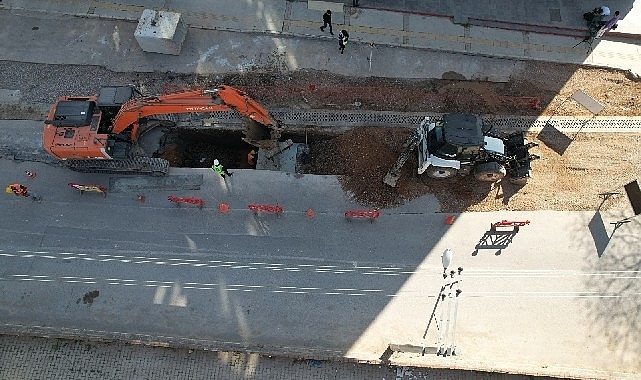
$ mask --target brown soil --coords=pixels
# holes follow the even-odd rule
[[[314,145],[311,150],[313,166],[308,171],[314,173],[343,175],[341,181],[345,189],[363,204],[375,207],[392,207],[422,195],[433,194],[438,198],[443,212],[512,210],[594,210],[602,203],[598,194],[608,192],[622,192],[622,185],[641,177],[641,153],[638,148],[641,144],[641,134],[631,133],[582,133],[563,137],[528,134],[528,140],[538,142],[540,146],[531,150],[542,158],[532,162],[533,176],[526,186],[517,186],[504,181],[493,184],[480,182],[469,176],[438,180],[414,174],[417,163],[415,158],[410,159],[403,168],[397,188],[392,188],[382,183],[382,179],[398,156],[403,141],[410,131],[393,128],[358,128],[331,140]],[[625,207],[627,200],[622,196],[610,199],[602,205],[602,209]],[[562,155],[558,145],[569,143]]]
[[[598,116],[638,116],[641,97],[641,83],[630,80],[628,73],[618,70],[591,68],[574,65],[561,65],[544,62],[528,62],[522,72],[516,74],[506,83],[479,81],[441,80],[404,80],[385,78],[350,78],[319,72],[299,72],[288,75],[259,74],[226,76],[222,82],[242,88],[261,103],[271,108],[350,109],[365,109],[407,112],[464,112],[476,114],[565,116],[592,117],[591,113],[576,102],[570,101],[570,97],[576,90],[581,90],[597,100],[606,107]]]
[[[612,198],[602,204],[598,194],[613,191],[622,192],[622,185],[641,177],[640,134],[631,133],[529,134],[527,139],[540,144],[531,151],[543,158],[533,162],[533,178],[523,188],[503,181],[495,184],[480,183],[470,176],[437,181],[415,175],[416,159],[411,159],[405,165],[396,189],[382,184],[382,178],[398,156],[409,130],[389,128],[359,128],[331,140],[316,143],[311,146],[312,164],[305,170],[310,173],[342,175],[341,180],[344,188],[363,204],[375,207],[394,207],[409,199],[428,194],[436,195],[444,212],[508,210],[587,210],[629,207],[624,196]],[[403,81],[383,78],[349,78],[314,74],[282,78],[254,76],[233,76],[225,79],[231,84],[242,87],[256,99],[272,107],[303,108],[370,109],[409,112],[466,112],[478,114],[592,117],[591,113],[569,97],[579,89],[601,102],[605,107],[599,116],[640,116],[641,84],[630,79],[626,72],[531,61],[523,71],[506,83],[442,80]]]
[[[101,85],[136,84],[143,93],[155,94],[187,88],[204,87],[226,84],[243,89],[268,109],[283,108],[384,110],[402,112],[464,112],[476,114],[591,117],[590,112],[569,98],[575,91],[582,90],[603,104],[605,108],[599,116],[641,116],[641,83],[634,81],[623,71],[541,62],[529,62],[506,83],[447,79],[407,80],[384,78],[351,78],[318,71],[280,72],[258,72],[221,76],[205,76],[168,73],[114,73],[98,67],[42,65],[1,61],[3,88],[29,88],[23,95],[27,101],[19,105],[0,105],[0,119],[44,117],[43,104],[51,104],[58,96],[66,94],[82,95],[96,93]],[[424,194],[435,194],[441,202],[443,211],[452,212],[470,210],[526,210],[541,209],[564,210],[591,210],[599,205],[599,192],[622,191],[623,185],[641,176],[640,153],[641,134],[613,133],[605,134],[591,133],[563,136],[527,136],[541,145],[531,151],[543,157],[533,163],[533,179],[523,188],[501,183],[489,187],[467,176],[441,181],[428,180],[415,176],[416,160],[409,160],[405,165],[397,188],[389,188],[381,182],[383,177],[400,152],[401,145],[410,130],[382,128],[360,128],[330,140],[315,142],[311,147],[313,161],[307,172],[342,175],[343,187],[364,204],[379,207],[392,207]],[[625,207],[627,200],[622,196],[604,203],[604,208]],[[570,141],[565,152],[556,145],[563,145]]]

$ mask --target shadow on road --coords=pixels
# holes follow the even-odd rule
[[[641,316],[638,312],[641,308],[641,257],[637,248],[641,245],[641,239],[638,232],[641,228],[641,222],[635,218],[615,229],[608,237],[600,212],[596,212],[590,223],[589,227],[599,255],[598,260],[586,260],[588,264],[584,272],[595,274],[585,277],[586,289],[600,297],[585,297],[586,308],[588,315],[593,322],[591,325],[595,332],[606,336],[609,345],[614,354],[612,360],[623,362],[638,368],[638,359],[641,355],[641,340],[638,339],[641,334]]]
[[[562,156],[568,148],[572,141],[572,139],[564,134],[551,124],[548,122],[537,136],[538,139],[560,156]]]
[[[480,250],[496,250],[495,255],[497,256],[501,255],[503,249],[507,248],[508,246],[519,231],[519,226],[514,226],[512,230],[497,230],[497,228],[493,227],[486,231],[477,244],[474,251],[472,252],[472,256],[477,256]]]
[[[607,232],[601,215],[599,211],[597,211],[589,222],[588,227],[592,236],[599,258],[603,255],[604,252],[607,247],[610,237]]]

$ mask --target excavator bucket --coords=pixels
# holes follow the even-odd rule
[[[279,138],[283,129],[278,122],[271,118],[267,110],[241,90],[228,86],[223,85],[218,88],[217,93],[223,103],[231,107],[247,118],[245,125],[245,137],[243,140],[252,145],[262,148],[271,149],[275,147],[276,142]]]

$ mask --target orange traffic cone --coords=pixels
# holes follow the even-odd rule
[[[314,211],[311,208],[306,211],[306,214],[308,218],[313,218],[315,215]]]
[[[452,225],[454,223],[456,216],[454,215],[450,215],[446,217],[445,216],[444,222],[445,220],[445,224],[450,225]]]
[[[218,207],[219,211],[222,213],[227,213],[229,210],[229,205],[225,203],[220,203]]]

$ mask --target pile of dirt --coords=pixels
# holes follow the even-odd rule
[[[441,212],[514,210],[594,210],[601,204],[600,193],[611,192],[622,192],[622,186],[641,177],[641,152],[638,148],[641,144],[641,134],[629,133],[583,133],[571,135],[541,133],[527,135],[528,140],[540,143],[530,151],[543,157],[532,162],[533,176],[525,186],[514,185],[505,180],[492,184],[477,181],[473,176],[458,176],[454,178],[440,180],[416,175],[417,160],[414,156],[404,165],[396,189],[384,184],[382,179],[401,152],[402,144],[410,130],[394,128],[357,128],[336,138],[313,144],[310,152],[313,164],[305,170],[310,173],[341,175],[341,183],[346,191],[362,204],[374,207],[395,207],[410,199],[429,194],[435,195],[441,204]],[[622,196],[610,200],[602,205],[602,209],[626,208],[627,198]]]
[[[272,73],[227,75],[222,78],[223,83],[241,88],[262,104],[270,108],[341,109],[366,109],[405,112],[433,112],[438,113],[461,112],[488,115],[573,116],[580,117],[591,117],[592,113],[569,98],[579,89],[606,106],[599,116],[640,116],[641,83],[631,80],[629,73],[619,70],[600,68],[590,68],[577,65],[530,61],[524,63],[521,70],[517,72],[505,83],[443,79],[407,79],[360,77],[347,77],[315,71],[302,71],[284,74]]]
[[[403,143],[410,133],[410,129],[390,128],[356,128],[333,139],[321,141],[310,145],[310,165],[304,169],[306,173],[340,175],[341,182],[345,190],[361,203],[375,207],[391,207],[400,205],[406,200],[425,194],[424,186],[417,186],[407,181],[401,181],[395,189],[382,184],[382,179],[397,158]],[[404,177],[411,177],[412,168],[416,166],[416,161],[409,160],[402,170]]]

